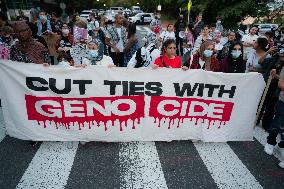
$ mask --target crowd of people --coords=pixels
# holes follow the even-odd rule
[[[21,13],[17,20],[12,26],[4,14],[0,12],[0,53],[1,59],[8,59],[21,62],[48,65],[53,64],[64,67],[72,66],[81,67],[91,66],[123,67],[134,68],[147,67],[155,69],[162,68],[179,68],[185,71],[193,69],[201,69],[207,71],[230,73],[239,73],[258,72],[262,74],[266,82],[270,84],[257,124],[261,122],[264,129],[269,132],[265,152],[271,155],[277,143],[276,139],[277,135],[281,134],[282,139],[279,145],[282,157],[284,157],[284,68],[284,27],[279,26],[278,29],[261,34],[256,27],[251,27],[248,33],[243,35],[236,31],[231,30],[225,31],[219,16],[215,23],[207,25],[202,21],[202,15],[198,15],[194,23],[188,24],[181,14],[175,23],[171,23],[163,30],[158,13],[149,25],[150,30],[143,39],[143,45],[139,44],[139,39],[136,33],[136,24],[130,23],[120,14],[115,15],[115,20],[113,24],[107,17],[103,16],[98,21],[95,14],[90,14],[89,19],[84,19],[76,15],[71,16],[68,22],[63,22],[56,13],[52,13],[49,19],[45,11],[41,11],[32,21]],[[57,34],[58,38],[54,47],[58,56],[51,56],[49,47],[44,38]],[[284,160],[278,165],[284,169]]]

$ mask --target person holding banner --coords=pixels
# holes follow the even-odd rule
[[[231,43],[233,44],[229,47],[228,56],[223,59],[221,63],[221,67],[223,72],[226,73],[244,73],[245,71],[246,65],[246,61],[243,60],[243,46],[241,42],[237,41],[238,42]]]
[[[179,56],[176,56],[176,45],[175,40],[171,39],[169,39],[165,41],[162,47],[162,55],[156,59],[154,63],[153,68],[154,69],[161,67],[172,68],[181,68],[181,60]]]
[[[187,60],[185,64],[183,65],[183,69],[186,70],[190,68],[191,69],[202,69],[208,71],[219,72],[220,70],[220,65],[218,59],[217,60],[216,55],[213,54],[214,48],[214,43],[212,40],[208,40],[204,42],[203,42],[201,46],[197,52]]]
[[[278,145],[282,160],[284,160],[284,125],[283,127],[284,119],[284,68],[282,68],[279,78],[278,87],[279,87],[281,91],[279,97],[279,99],[276,106],[276,114],[270,126],[269,132],[269,136],[267,138],[267,142],[265,146],[264,150],[267,154],[272,155],[274,150],[275,146],[277,143],[276,139],[278,134],[280,134],[281,138],[279,143],[278,144]],[[284,163],[283,161],[279,163],[280,168],[284,168]],[[283,48],[283,52],[282,56],[284,56],[284,50]]]
[[[19,40],[16,44],[11,47],[10,54],[10,59],[14,61],[16,61],[28,63],[32,63],[48,65],[51,62],[49,56],[48,49],[43,45],[32,38],[32,32],[30,28],[26,23],[26,22],[21,21],[15,23],[14,26],[15,37]]]

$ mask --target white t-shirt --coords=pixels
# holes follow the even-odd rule
[[[243,36],[241,41],[244,43],[252,43],[257,40],[258,36],[256,35],[247,34]],[[254,48],[252,47],[245,47],[244,45],[244,59],[247,59],[248,54],[251,50],[252,49]]]
[[[256,70],[261,68],[261,65],[259,63],[259,58],[261,58],[257,55],[255,50],[253,49],[251,49],[247,56],[248,60],[247,58],[246,67],[246,71],[244,72],[250,72],[251,69],[256,69]],[[266,57],[267,58],[271,57],[270,53],[269,55],[268,53]]]
[[[121,28],[116,28],[117,30],[117,32],[119,36],[119,41],[116,45],[116,47],[121,51],[119,52],[124,52],[124,48],[121,32]],[[116,51],[112,48],[111,47],[111,52],[115,52]]]
[[[162,40],[162,42],[166,41],[168,39],[172,39],[176,40],[175,33],[174,32],[164,31],[163,31],[160,36],[160,37]]]

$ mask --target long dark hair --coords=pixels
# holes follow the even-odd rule
[[[235,41],[237,42],[233,42],[229,48],[228,57],[227,62],[228,60],[228,73],[241,73],[245,72],[245,66],[243,58],[243,44],[239,41]],[[232,54],[231,54],[234,49],[234,48],[236,45],[240,45],[242,54],[236,59],[233,59]]]
[[[134,23],[129,23],[128,28],[128,34],[127,38],[129,38],[133,35],[136,34],[136,24]]]
[[[168,39],[163,43],[162,50],[162,54],[165,53],[165,49],[171,44],[176,44],[176,41],[173,39]]]
[[[268,49],[268,42],[267,38],[263,37],[258,37],[257,39],[257,43],[261,50],[262,49],[263,51],[267,51]]]
[[[241,46],[241,50],[242,54],[235,60],[240,61],[244,60],[243,59],[243,45],[240,41],[236,41],[232,43],[229,48],[228,56],[228,60],[230,61],[234,60],[233,59],[231,52],[234,50],[234,46],[239,45]]]

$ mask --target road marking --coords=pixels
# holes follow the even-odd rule
[[[215,182],[220,189],[225,188],[244,188],[248,189],[251,188],[255,189],[259,189],[263,188],[251,173],[245,166],[234,152],[227,143],[194,143],[194,147],[195,146],[200,156],[207,168]]]
[[[121,173],[120,180],[120,188],[152,188],[167,189],[167,185],[165,179],[155,144],[154,142],[133,142],[129,143],[121,143],[121,147],[119,153],[120,169]]]
[[[21,189],[57,188],[63,188],[67,183],[68,178],[72,167],[75,155],[78,147],[78,143],[74,142],[72,149],[68,149],[66,142],[43,142],[28,167],[21,179],[16,188]]]
[[[0,143],[5,137],[6,133],[4,120],[2,108],[0,106]]]
[[[264,146],[265,146],[267,139],[268,134],[269,133],[265,132],[265,130],[258,126],[256,126],[254,130],[254,137]],[[273,153],[273,154],[277,159],[281,161],[281,157],[280,152],[278,147],[276,147]],[[276,139],[279,141],[279,138]]]

